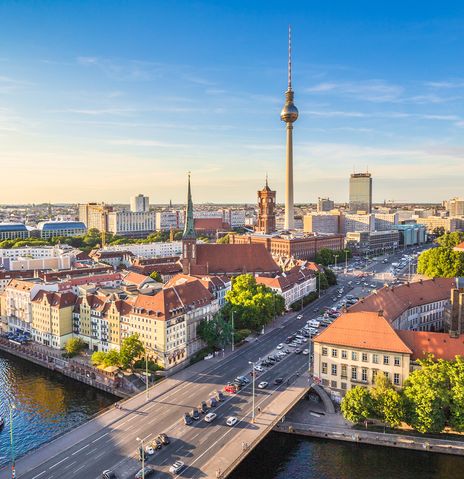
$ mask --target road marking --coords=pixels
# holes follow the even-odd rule
[[[74,470],[74,472],[77,472],[87,466],[86,465],[85,463],[84,465],[83,465],[80,467]]]
[[[79,449],[73,453],[72,452],[72,456],[76,455],[77,454],[86,448],[89,447],[89,444],[88,444],[84,446]]]
[[[73,461],[73,462],[63,468],[63,469],[67,469],[77,463],[77,461]]]
[[[108,432],[104,434],[96,439],[91,442],[94,443],[98,441],[109,434]]]
[[[33,477],[32,479],[35,479],[41,476],[46,473],[46,471],[42,471],[42,472]]]
[[[53,465],[49,467],[49,470],[57,466],[65,461],[70,457],[68,455],[67,457],[58,462]]]

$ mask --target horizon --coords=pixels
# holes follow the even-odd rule
[[[266,173],[280,205],[284,198],[285,126],[279,118],[287,80],[287,27],[292,24],[293,87],[300,116],[294,130],[295,205],[316,203],[318,197],[329,197],[337,203],[347,203],[349,175],[355,170],[373,173],[373,202],[440,204],[445,199],[464,196],[461,165],[464,154],[464,66],[462,61],[464,5],[444,1],[439,10],[414,0],[406,6],[396,0],[381,8],[364,0],[348,5],[339,0],[327,5],[296,1],[289,5],[277,1],[237,2],[231,5],[208,1],[192,3],[182,0],[159,5],[139,0],[122,5],[96,4],[88,0],[70,4],[63,2],[4,2],[0,7],[0,130],[3,163],[9,181],[4,181],[0,201],[3,205],[52,203],[69,204],[96,202],[127,204],[129,197],[141,192],[155,204],[184,204],[188,171],[192,171],[192,191],[195,204],[256,204],[256,192],[264,185]]]

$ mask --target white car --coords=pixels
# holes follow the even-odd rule
[[[309,354],[309,350],[308,349],[304,349],[302,352],[303,355],[308,355]]]
[[[277,350],[281,350],[284,346],[281,342],[280,344],[278,344],[276,348]]]
[[[298,321],[299,320],[303,319],[303,315],[301,314],[297,316]]]
[[[255,365],[254,369],[256,370],[254,371],[263,372],[264,370],[261,366],[257,365]]]
[[[171,466],[169,470],[171,473],[176,474],[180,472],[183,469],[185,464],[182,461],[178,460],[179,461],[175,461]]]
[[[215,413],[208,413],[205,417],[205,421],[209,423],[213,421],[217,416],[217,414]]]
[[[226,422],[227,426],[232,427],[233,427],[238,421],[237,417],[233,416],[229,416],[231,417],[228,417]]]
[[[153,447],[152,446],[148,446],[145,448],[145,452],[149,455],[154,455],[155,453],[155,451]]]
[[[263,381],[259,383],[257,387],[260,389],[264,389],[268,386],[268,382],[264,381]]]

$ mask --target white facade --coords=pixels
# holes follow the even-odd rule
[[[310,233],[339,234],[340,215],[336,214],[324,213],[312,213],[303,217],[303,228],[304,232]]]
[[[108,246],[103,249],[103,251],[129,251],[135,256],[143,258],[160,257],[179,256],[182,251],[182,241],[175,241],[173,242],[156,242],[144,244],[136,244],[118,245]]]
[[[344,235],[348,232],[354,232],[367,231],[371,232],[375,231],[375,218],[373,214],[349,214],[349,213],[342,216],[342,231]]]
[[[145,236],[155,231],[155,216],[154,212],[141,212],[119,211],[117,212],[112,212],[108,214],[108,231],[116,235],[129,236]]]
[[[450,304],[450,300],[447,298],[419,306],[412,307],[403,312],[401,315],[392,321],[392,326],[396,329],[419,331],[442,331],[444,327],[444,315],[445,307]]]
[[[130,211],[133,212],[137,213],[144,212],[148,212],[149,210],[149,197],[142,194],[139,194],[130,198]]]
[[[183,229],[183,212],[175,210],[171,210],[169,211],[161,211],[156,213],[156,230],[161,231],[168,231],[172,229]]]
[[[375,231],[386,231],[393,230],[394,226],[398,224],[398,213],[377,213],[373,216],[375,216]]]
[[[41,270],[53,269],[54,270],[71,269],[71,256],[60,256],[56,257],[37,259],[33,259],[25,257],[9,260],[9,265],[7,269],[10,271]]]

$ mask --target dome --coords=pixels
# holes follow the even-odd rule
[[[298,116],[298,110],[294,104],[292,103],[286,103],[283,108],[280,115],[282,121],[287,122],[293,122],[297,120]]]

